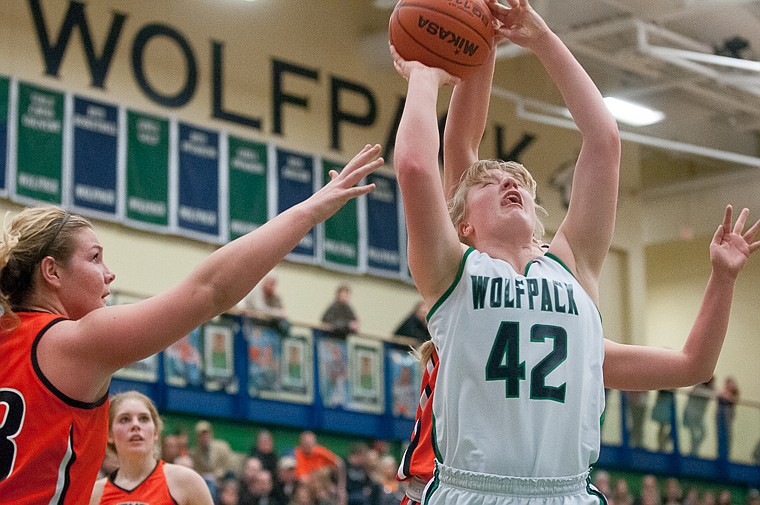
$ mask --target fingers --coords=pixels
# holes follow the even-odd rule
[[[740,213],[739,217],[738,217],[733,230],[735,234],[742,235],[743,231],[747,218],[749,212],[749,208],[744,208]]]
[[[722,227],[726,233],[729,233],[731,229],[732,213],[732,207],[730,204],[726,206],[723,223],[722,222]]]

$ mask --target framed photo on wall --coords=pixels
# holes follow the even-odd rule
[[[350,335],[347,340],[348,350],[348,361],[350,373],[349,390],[349,405],[351,409],[365,412],[382,413],[384,408],[383,342]]]

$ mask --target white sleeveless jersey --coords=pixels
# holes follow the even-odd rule
[[[458,276],[450,288],[436,303],[428,315],[430,333],[439,352],[440,366],[433,403],[436,455],[440,462],[452,468],[497,475],[521,477],[559,477],[582,474],[598,459],[600,444],[600,421],[604,409],[602,324],[598,309],[580,284],[559,259],[551,255],[539,257],[527,266],[525,275],[518,274],[511,265],[470,248],[464,255]]]

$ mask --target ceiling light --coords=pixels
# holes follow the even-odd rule
[[[633,126],[645,126],[657,123],[663,120],[666,116],[663,112],[645,107],[620,99],[612,97],[605,97],[604,100],[607,107],[617,121]]]

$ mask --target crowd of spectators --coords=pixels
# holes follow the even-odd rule
[[[660,477],[650,474],[643,475],[637,483],[622,477],[614,478],[607,471],[600,469],[594,471],[592,475],[592,482],[596,488],[604,494],[608,501],[608,505],[760,505],[760,492],[756,489],[750,489],[746,494],[746,498],[739,500],[735,497],[731,490],[720,486],[708,487],[685,486],[675,477]]]
[[[245,453],[235,452],[228,442],[215,436],[213,426],[209,421],[201,420],[195,424],[195,443],[189,447],[187,434],[181,430],[163,436],[161,443],[161,460],[184,465],[197,471],[208,484],[216,505],[397,505],[404,495],[403,483],[396,481],[397,459],[389,453],[389,444],[379,441],[371,443],[359,442],[352,444],[345,460],[325,446],[319,444],[315,433],[308,431],[301,432],[297,446],[280,454],[275,450],[275,439],[267,429],[259,430],[249,451]],[[102,473],[108,472],[112,463],[106,459]]]

